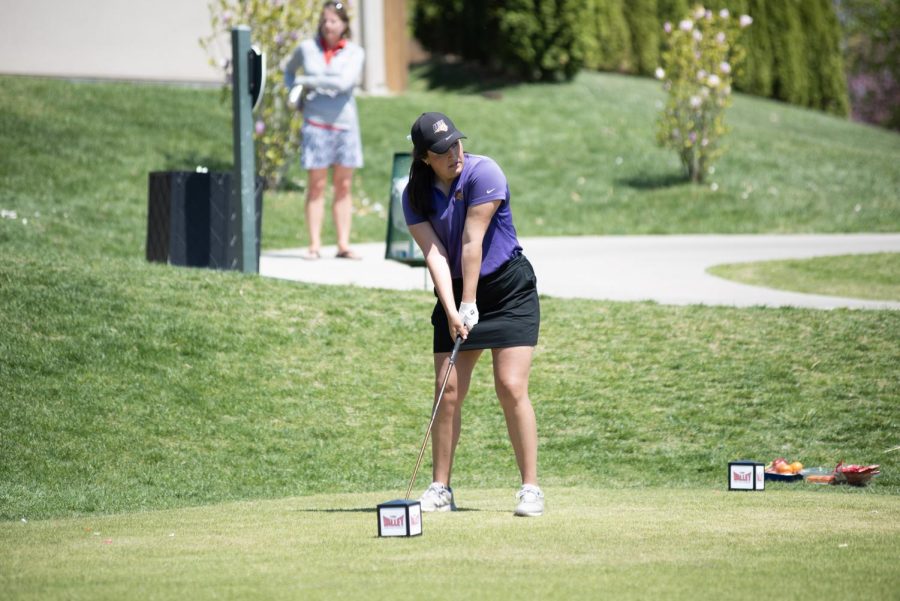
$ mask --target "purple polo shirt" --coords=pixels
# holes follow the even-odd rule
[[[480,276],[487,276],[520,253],[522,249],[518,242],[510,208],[510,194],[506,178],[500,167],[489,157],[465,153],[465,160],[461,174],[453,183],[447,197],[436,186],[433,190],[432,203],[433,212],[426,217],[415,213],[409,203],[407,189],[402,193],[402,204],[407,225],[429,222],[448,253],[448,260],[452,278],[461,278],[462,239],[467,207],[501,199],[501,203],[492,218],[484,237],[482,263]]]

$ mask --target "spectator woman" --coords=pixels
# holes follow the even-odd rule
[[[316,37],[302,42],[285,63],[284,78],[286,87],[294,92],[291,96],[302,98],[303,123],[302,128],[301,163],[308,175],[305,212],[309,235],[309,246],[305,259],[321,258],[321,233],[324,216],[325,196],[329,167],[333,170],[333,216],[337,237],[337,258],[359,259],[349,246],[352,221],[352,201],[351,192],[354,170],[363,166],[362,145],[354,89],[360,78],[364,62],[364,49],[350,40],[349,19],[345,5],[338,1],[328,1],[322,8]],[[295,75],[301,69],[302,75]]]

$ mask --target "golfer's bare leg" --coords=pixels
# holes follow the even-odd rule
[[[352,199],[351,192],[354,169],[350,167],[335,165],[333,176],[334,199],[332,210],[336,229],[338,252],[345,252],[350,250],[350,235],[352,223]]]
[[[468,391],[473,370],[481,351],[459,352],[454,368],[451,372],[432,430],[433,481],[440,482],[449,487],[455,450],[460,437],[462,404]],[[449,364],[450,353],[436,353],[434,357],[435,373],[435,402],[438,395]]]
[[[321,233],[324,214],[325,192],[328,170],[324,169],[310,169],[308,173],[307,192],[305,210],[309,236],[309,252],[319,252],[321,248]]]
[[[493,360],[495,387],[497,395],[505,415],[509,436],[514,449],[523,484],[537,485],[537,432],[535,415],[528,393],[528,385],[533,351],[533,347],[513,347],[493,350]]]

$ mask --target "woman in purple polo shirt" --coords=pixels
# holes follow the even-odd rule
[[[516,516],[538,516],[543,513],[544,497],[537,481],[537,432],[535,416],[527,391],[533,351],[538,339],[540,313],[535,274],[517,239],[510,208],[510,194],[505,175],[490,157],[464,153],[461,139],[465,137],[445,114],[424,112],[412,125],[413,159],[408,185],[402,197],[406,223],[425,257],[438,300],[432,314],[435,377],[440,381],[446,372],[454,342],[458,336],[464,339],[432,429],[433,481],[420,499],[423,511],[454,511],[455,501],[450,481],[454,454],[460,434],[462,404],[469,387],[474,367],[484,349],[491,349],[496,393],[503,409],[523,484],[517,495]]]

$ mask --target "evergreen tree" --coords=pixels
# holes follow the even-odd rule
[[[746,4],[746,10],[738,11],[742,14],[748,14],[753,20],[753,24],[745,30],[743,34],[744,46],[747,52],[747,56],[744,69],[737,76],[735,80],[737,88],[745,92],[765,97],[771,97],[773,89],[773,51],[769,33],[767,4],[765,0],[744,0]]]
[[[773,94],[776,98],[805,107],[808,101],[808,81],[806,65],[805,36],[801,23],[798,3],[804,0],[782,0],[769,6],[767,29],[772,44],[773,68]]]
[[[637,73],[646,75],[653,73],[659,64],[660,30],[660,24],[657,17],[657,9],[656,0],[630,0],[625,6],[625,15],[631,31],[632,48],[636,61]]]
[[[846,80],[840,46],[841,33],[836,14],[830,0],[807,0],[801,3],[801,19],[807,29],[806,42],[806,55],[809,74],[809,106],[831,113],[847,117],[849,107]]]
[[[657,12],[659,23],[671,22],[675,27],[679,21],[687,17],[691,9],[691,3],[687,0],[657,0]]]
[[[635,72],[635,61],[632,51],[632,34],[625,15],[624,0],[597,0],[596,25],[597,36],[599,47],[599,68],[602,70],[620,72]]]

